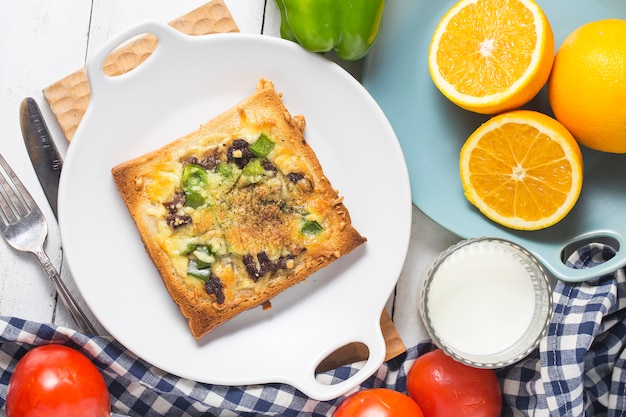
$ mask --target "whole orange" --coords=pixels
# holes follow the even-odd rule
[[[614,153],[626,153],[626,20],[618,19],[606,19],[588,23],[578,28],[567,37],[557,52],[547,88],[549,101],[555,116],[573,135],[583,146],[600,151]]]

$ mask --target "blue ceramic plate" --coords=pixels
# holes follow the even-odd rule
[[[366,62],[364,85],[378,102],[390,121],[399,139],[408,165],[414,204],[435,222],[464,238],[484,236],[499,237],[512,240],[528,249],[558,278],[567,281],[582,281],[611,272],[626,264],[626,248],[622,250],[626,233],[626,155],[605,154],[584,149],[585,176],[582,193],[577,204],[567,217],[556,225],[540,231],[520,232],[501,227],[487,219],[465,199],[458,173],[458,160],[460,149],[466,138],[489,117],[462,110],[447,100],[435,87],[428,72],[427,57],[430,40],[438,21],[456,1],[397,0],[388,2],[380,35]],[[568,34],[586,22],[607,18],[626,18],[626,2],[622,0],[587,1],[581,0],[544,0],[538,2],[550,20],[555,36],[555,48],[559,46]],[[610,242],[618,249],[617,255],[606,263],[588,270],[575,270],[564,265],[562,259],[581,244],[590,241]],[[551,114],[545,89],[526,107]]]

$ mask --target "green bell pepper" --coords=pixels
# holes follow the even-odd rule
[[[300,229],[300,233],[304,234],[305,235],[312,236],[320,234],[324,229],[317,221],[311,220],[313,221],[307,220],[309,221],[305,221]]]
[[[187,274],[200,279],[204,281],[208,281],[211,275],[212,270],[211,270],[210,266],[202,265],[202,267],[196,259],[189,260]]]
[[[181,180],[181,187],[185,194],[185,204],[190,207],[197,208],[205,203],[206,198],[205,189],[208,185],[207,172],[203,167],[192,164],[186,164],[183,169]]]
[[[372,46],[377,36],[382,18],[385,0],[275,0],[281,15],[280,33],[282,38],[294,41],[302,45],[305,49],[315,52],[326,52],[334,49],[338,57],[347,60],[356,60],[365,56]]]
[[[266,135],[263,132],[254,143],[249,146],[249,150],[258,158],[264,158],[275,148],[275,143]]]

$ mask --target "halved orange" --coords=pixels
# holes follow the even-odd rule
[[[460,153],[460,175],[466,198],[488,218],[501,225],[518,230],[538,230],[554,225],[566,216],[574,206],[581,192],[583,180],[583,160],[579,145],[569,131],[557,120],[542,113],[529,110],[514,110],[493,117],[476,129],[466,141]]]
[[[464,109],[485,114],[493,114],[517,108],[529,102],[541,89],[548,79],[554,58],[554,39],[551,27],[541,8],[532,0],[461,0],[452,7],[440,21],[433,35],[429,51],[428,62],[431,78],[439,90],[449,99]]]

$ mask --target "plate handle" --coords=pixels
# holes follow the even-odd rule
[[[292,368],[290,380],[283,381],[294,386],[308,396],[319,401],[333,400],[353,389],[370,377],[375,374],[384,361],[386,353],[386,345],[379,324],[371,328],[352,329],[359,332],[359,336],[349,338],[337,343],[326,352],[311,362],[303,362]],[[323,360],[334,352],[351,343],[360,343],[366,346],[370,355],[361,363],[355,366],[360,369],[348,378],[336,383],[326,383],[323,376],[316,375],[316,369]],[[346,333],[354,333],[350,330],[346,329]]]
[[[623,236],[618,233],[607,231],[597,231],[574,239],[562,246],[557,246],[546,255],[546,251],[540,248],[536,250],[532,247],[528,247],[542,262],[546,269],[556,278],[566,282],[581,282],[586,281],[612,273],[626,265],[626,243]],[[575,269],[567,266],[562,258],[566,258],[575,250],[590,242],[595,242],[606,243],[614,248],[616,252],[612,258],[602,263],[592,267],[584,269]]]
[[[110,89],[123,84],[124,80],[132,77],[137,70],[158,56],[163,54],[163,49],[167,49],[172,48],[171,44],[177,44],[179,40],[187,36],[176,30],[168,25],[152,21],[145,21],[125,31],[109,40],[102,49],[95,54],[87,63],[86,70],[92,96],[98,95],[98,91],[110,91]],[[107,75],[104,70],[105,66],[105,61],[114,50],[126,43],[142,35],[154,35],[157,39],[157,44],[155,50],[134,68],[127,72],[119,75]]]

